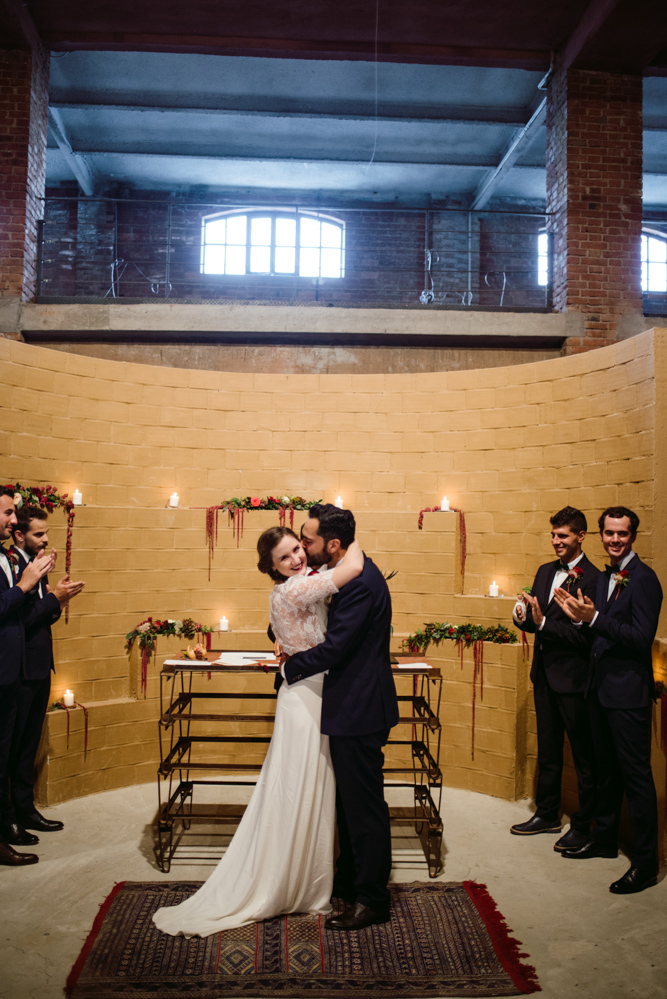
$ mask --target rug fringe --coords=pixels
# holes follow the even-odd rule
[[[68,976],[64,989],[65,995],[70,996],[77,982],[89,953],[102,926],[105,918],[114,899],[127,882],[122,881],[114,884],[113,889],[100,906],[92,927],[74,964]]]
[[[463,881],[463,886],[486,926],[501,964],[519,990],[525,994],[541,991],[535,967],[524,963],[520,959],[530,956],[521,950],[522,944],[515,938],[511,936],[512,931],[497,906],[486,885],[471,881]]]

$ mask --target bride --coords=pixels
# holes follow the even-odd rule
[[[335,811],[335,783],[329,751],[329,737],[320,733],[323,673],[289,685],[283,682],[278,693],[273,734],[254,792],[231,843],[208,881],[192,896],[176,906],[159,908],[152,917],[157,928],[170,935],[203,936],[289,912],[329,913],[333,878]],[[363,554],[356,540],[348,549],[344,560],[332,570],[307,576],[306,555],[296,534],[287,527],[274,527],[264,531],[257,542],[258,568],[276,581],[269,600],[271,626],[282,649],[288,656],[313,647],[324,640],[327,613],[324,600],[363,572]]]

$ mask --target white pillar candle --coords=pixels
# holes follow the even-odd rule
[[[499,588],[495,580],[489,585],[489,597],[497,597],[499,594]]]
[[[169,506],[176,509],[179,505],[180,500],[178,492],[175,492],[171,494],[169,501]]]
[[[66,707],[74,707],[74,694],[72,690],[67,689],[64,694],[64,703]]]
[[[220,620],[219,627],[219,631],[223,632],[229,631],[229,622],[227,618],[223,614],[223,616]]]
[[[450,508],[448,499],[445,495],[441,502],[441,511],[449,511]]]
[[[77,489],[75,489],[73,495],[72,499],[74,505],[82,505],[82,493]]]
[[[338,508],[342,508],[343,506],[343,502],[341,496],[338,496],[335,501],[334,505]]]

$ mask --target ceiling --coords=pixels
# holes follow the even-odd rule
[[[667,207],[667,21],[664,0],[594,0],[590,2],[528,3],[517,0],[464,0],[460,2],[361,0],[246,0],[243,4],[206,0],[147,2],[62,0],[57,5],[44,0],[4,0],[0,27],[16,46],[37,35],[52,52],[47,178],[50,185],[77,180],[87,194],[127,188],[178,192],[195,197],[223,195],[240,199],[302,191],[318,203],[341,198],[421,204],[454,198],[481,208],[500,198],[545,203],[545,92],[539,88],[555,51],[567,65],[644,74],[645,203],[648,208]]]

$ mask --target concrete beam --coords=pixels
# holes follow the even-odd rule
[[[81,154],[74,152],[67,137],[61,117],[57,109],[49,107],[49,118],[52,132],[61,151],[75,177],[84,193],[89,197],[93,195],[95,186],[93,175],[85,159]]]
[[[525,126],[516,133],[507,148],[498,166],[488,173],[477,188],[471,206],[471,210],[480,210],[485,206],[524,150],[527,144],[533,137],[537,129],[544,123],[546,115],[546,96],[540,103]]]

